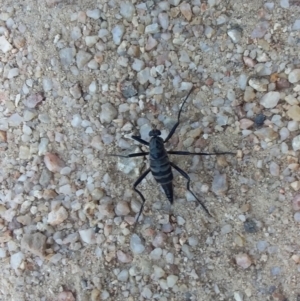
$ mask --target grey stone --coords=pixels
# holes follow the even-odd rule
[[[21,241],[21,248],[29,251],[32,253],[41,257],[43,257],[45,252],[46,244],[47,237],[41,233],[38,232],[33,234],[32,233],[28,234],[24,234],[24,235]]]

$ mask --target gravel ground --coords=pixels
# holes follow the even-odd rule
[[[300,2],[295,0],[261,1],[182,0],[150,1],[125,0],[71,1],[56,0],[36,1],[3,1],[0,10],[0,224],[1,300],[69,301],[74,300],[161,300],[235,300],[299,300],[300,250],[299,242],[300,204],[300,182],[298,157],[300,149],[299,123],[300,119]],[[105,155],[146,151],[145,147],[130,138],[134,133],[147,140],[150,129],[155,125],[165,138],[176,121],[179,108],[192,86],[193,90],[182,112],[180,125],[168,145],[168,149],[196,152],[232,151],[237,155],[213,156],[172,156],[171,160],[186,171],[192,179],[192,189],[212,213],[210,218],[186,190],[185,180],[175,171],[175,205],[170,206],[162,190],[150,174],[139,186],[146,199],[144,211],[136,228],[133,223],[142,204],[131,186],[147,166],[147,158],[124,159]]]

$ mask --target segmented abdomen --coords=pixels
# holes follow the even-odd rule
[[[169,161],[168,155],[164,147],[164,143],[162,138],[160,137],[153,137],[150,141],[149,146],[149,150],[150,168],[153,175],[157,182],[161,184],[166,184],[172,181],[173,177],[171,167]]]
[[[150,152],[149,156],[151,173],[152,173],[155,179],[162,187],[168,199],[172,203],[173,201],[173,186],[172,182],[173,178],[173,174],[169,160],[168,155],[164,147],[163,140],[159,137],[153,137],[150,141],[149,146]]]

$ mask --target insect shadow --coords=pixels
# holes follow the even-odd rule
[[[173,177],[172,168],[178,171],[187,181],[186,188],[194,197],[208,215],[211,216],[211,215],[206,207],[195,195],[190,189],[190,178],[187,173],[180,168],[175,164],[169,160],[168,154],[185,156],[190,155],[213,155],[236,154],[232,152],[217,152],[213,153],[180,151],[166,151],[164,144],[170,140],[177,128],[180,122],[180,116],[184,105],[194,88],[192,88],[186,97],[178,113],[177,121],[169,133],[165,140],[160,137],[161,133],[159,129],[153,129],[148,133],[151,138],[149,142],[145,141],[139,136],[132,136],[132,138],[140,143],[149,147],[149,152],[142,152],[125,155],[112,154],[108,154],[108,156],[112,156],[126,158],[131,158],[149,155],[150,167],[145,171],[142,174],[133,185],[134,190],[138,193],[142,200],[142,205],[135,222],[134,229],[144,208],[145,199],[142,193],[136,188],[146,176],[151,172],[154,178],[162,187],[170,203],[173,204],[174,197],[173,194]]]

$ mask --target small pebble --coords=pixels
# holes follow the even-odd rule
[[[85,51],[81,50],[80,49],[76,55],[76,60],[77,66],[79,69],[83,69],[86,64],[91,60],[92,56],[91,54]]]
[[[167,284],[169,288],[175,287],[173,286],[177,283],[178,279],[178,276],[174,275],[169,275],[167,278]]]
[[[22,237],[21,244],[22,249],[28,250],[29,251],[33,254],[38,256],[43,257],[44,255],[45,250],[46,246],[46,241],[47,237],[41,233],[37,233],[39,232],[36,233],[26,234]]]
[[[296,212],[294,215],[294,221],[298,223],[300,223],[300,212]]]
[[[289,110],[287,111],[287,115],[292,119],[295,121],[300,121],[300,107],[296,105],[292,105],[294,106],[291,106]]]
[[[152,242],[152,245],[157,248],[162,247],[164,247],[167,239],[167,235],[166,234],[162,232],[158,232],[156,236],[154,238]]]
[[[270,167],[270,174],[273,176],[279,176],[280,174],[280,170],[279,165],[275,162],[271,162]]]
[[[261,253],[263,252],[268,248],[269,244],[267,241],[258,241],[256,245],[258,251]]]
[[[186,19],[188,21],[190,21],[192,18],[192,12],[191,7],[189,3],[184,2],[180,4],[180,10],[183,15]]]
[[[231,38],[232,42],[236,44],[240,42],[242,38],[242,31],[239,29],[231,29],[227,31],[228,36]]]
[[[262,92],[267,91],[269,82],[267,79],[263,78],[251,78],[249,81],[249,85],[254,89],[257,91]]]
[[[300,69],[296,69],[292,70],[289,74],[288,79],[290,83],[298,83],[296,82],[300,81]]]
[[[9,51],[13,48],[11,44],[9,43],[5,37],[6,36],[1,35],[3,36],[0,36],[0,50],[4,53],[8,52]]]
[[[58,208],[53,210],[48,214],[48,218],[47,223],[53,226],[60,224],[65,220],[68,218],[68,213],[66,209],[62,206],[61,206]]]
[[[117,216],[124,216],[129,214],[130,212],[130,208],[128,202],[124,201],[119,201],[116,206],[115,208],[115,212]]]
[[[88,17],[96,20],[100,18],[101,14],[100,15],[100,10],[98,9],[94,9],[92,10],[88,10],[87,9],[86,14]]]
[[[238,254],[238,256],[237,254],[235,258],[237,265],[238,265],[244,269],[246,269],[251,266],[252,262],[252,261],[249,255],[247,254]]]
[[[116,45],[120,45],[122,38],[125,32],[125,28],[124,25],[120,24],[116,25],[112,30],[113,40]]]
[[[134,234],[133,234],[130,240],[130,247],[133,253],[138,254],[142,253],[145,249],[145,247],[138,235]]]
[[[94,228],[88,228],[90,229],[80,230],[79,229],[79,234],[82,241],[88,244],[92,244],[96,243],[95,235],[95,231]]]
[[[129,254],[122,252],[124,251],[118,250],[117,253],[117,257],[119,262],[124,263],[128,263],[132,262],[132,258]]]
[[[143,288],[141,293],[142,297],[143,297],[147,299],[151,299],[152,295],[152,291],[147,287],[146,286],[144,287]]]
[[[59,173],[64,166],[65,168],[65,164],[57,155],[49,153],[46,153],[44,157],[44,162],[46,166],[50,171],[54,173],[58,172]]]
[[[280,99],[280,93],[278,92],[271,91],[264,95],[260,101],[260,104],[266,108],[274,108],[278,103]]]
[[[254,29],[251,34],[251,38],[254,39],[259,38],[263,38],[265,34],[266,34],[269,27],[269,22],[265,21],[261,22],[259,22]]]
[[[270,273],[271,271],[271,275],[274,276],[278,276],[281,272],[281,268],[276,266],[274,267],[272,267]]]
[[[25,258],[24,254],[21,252],[17,252],[19,253],[16,253],[12,255],[11,254],[10,262],[11,268],[16,270],[17,269],[18,269],[22,262]]]
[[[300,135],[299,135],[295,137],[294,137],[292,141],[292,146],[294,151],[300,150]]]
[[[222,235],[227,234],[231,232],[232,232],[232,226],[229,224],[225,225],[221,228],[221,233]]]
[[[227,176],[226,174],[222,174],[216,173],[213,180],[212,186],[212,190],[215,194],[220,195],[224,195],[228,189],[228,181]]]
[[[125,1],[127,2],[123,1],[125,2],[121,2],[120,7],[120,12],[121,16],[122,16],[126,19],[130,21],[132,18],[135,12],[135,8],[133,4],[131,2]]]
[[[117,278],[119,281],[126,282],[128,279],[129,275],[128,270],[123,270],[118,274]]]
[[[292,27],[292,30],[299,31],[300,29],[300,19],[299,19],[295,20],[295,21]]]
[[[101,123],[109,123],[114,119],[116,118],[118,113],[114,106],[110,103],[106,103],[102,105],[101,104],[101,108],[100,119]]]
[[[244,118],[245,119],[241,119],[239,122],[240,124],[240,128],[243,129],[247,129],[251,127],[252,127],[252,126],[254,123],[252,120]]]
[[[292,205],[294,210],[296,211],[300,211],[300,194],[296,194],[298,195],[295,195],[292,201]]]
[[[234,297],[235,301],[243,301],[243,294],[241,292],[237,291],[235,292],[234,293]]]

